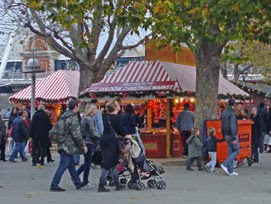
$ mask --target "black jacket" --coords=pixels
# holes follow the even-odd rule
[[[12,126],[13,126],[12,137],[15,142],[23,142],[27,140],[28,138],[28,132],[24,122],[22,118],[23,117],[18,117],[13,121]]]
[[[252,143],[253,145],[257,145],[260,144],[260,140],[263,130],[263,122],[262,117],[258,114],[254,117],[252,117],[252,119],[254,123],[252,126]]]
[[[228,135],[232,137],[233,141],[235,139],[238,133],[238,126],[236,118],[234,111],[232,107],[227,107],[222,113],[221,119],[222,123],[222,132],[223,136],[224,136]]]
[[[123,137],[125,136],[125,132],[123,128],[122,121],[119,115],[108,114],[104,114],[103,117],[104,129],[104,133],[102,137],[101,138],[100,145],[102,150],[103,158],[102,168],[109,170],[110,169],[114,167],[118,164],[119,156],[119,141],[115,135],[114,136],[114,131],[119,137]]]
[[[136,132],[137,123],[137,119],[135,115],[134,114],[125,112],[122,117],[123,125],[124,129],[126,134],[135,134]]]
[[[42,110],[38,110],[34,115],[31,123],[30,136],[32,139],[41,141],[41,142],[50,144],[49,143],[49,137],[48,137],[50,129],[52,128],[52,125],[48,115]]]
[[[264,132],[268,132],[269,126],[268,115],[267,111],[263,108],[258,108],[258,116],[259,114],[262,119],[263,126],[262,131]]]
[[[217,152],[217,144],[218,142],[222,142],[225,140],[223,139],[219,139],[214,136],[210,136],[207,141],[207,148],[208,152]]]

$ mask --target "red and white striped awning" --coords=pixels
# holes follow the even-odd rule
[[[191,66],[183,65],[179,64],[156,61],[147,61],[135,62],[135,61],[130,63],[121,69],[109,76],[107,76],[100,82],[91,84],[82,94],[93,94],[103,92],[133,92],[156,91],[163,91],[186,92],[195,93],[196,89],[196,68]],[[219,89],[218,93],[225,95],[239,95],[248,96],[248,94],[227,80],[220,76],[219,83]]]
[[[149,62],[143,61],[145,62],[132,62],[128,64],[128,65],[109,76],[105,77],[103,80],[98,83],[91,84],[91,86],[85,91],[90,93],[95,92],[122,92],[145,91],[176,91],[181,90],[177,80],[172,78],[169,74],[164,68],[162,62],[156,61]]]
[[[47,77],[37,82],[35,88],[35,98],[40,101],[49,101],[53,102],[62,101],[66,100],[70,98],[76,98],[78,93],[79,81],[79,72],[77,71],[60,70],[56,72],[55,72]],[[31,86],[30,86],[26,88],[17,93],[10,97],[10,100],[14,102],[19,101],[30,101],[31,99]]]

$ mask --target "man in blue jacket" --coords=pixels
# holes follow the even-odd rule
[[[233,99],[229,99],[228,103],[228,107],[224,110],[221,117],[222,125],[222,133],[228,145],[228,157],[221,166],[221,167],[228,175],[232,176],[236,176],[239,174],[235,172],[233,170],[234,161],[237,156],[239,153],[240,149],[238,135],[238,126],[237,121],[234,110],[235,100]]]
[[[28,138],[28,133],[27,129],[23,120],[23,111],[19,111],[18,114],[17,118],[14,120],[12,126],[13,126],[12,137],[14,142],[15,142],[13,151],[12,152],[9,159],[10,162],[16,162],[14,159],[18,153],[18,151],[23,162],[28,160],[25,156],[24,151],[25,145]]]

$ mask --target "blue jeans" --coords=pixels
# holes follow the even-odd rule
[[[84,165],[83,163],[77,171],[78,176],[79,175],[83,172],[84,172],[83,181],[84,183],[88,183],[90,181],[88,181],[90,169],[92,161],[92,157],[94,152],[94,145],[92,144],[87,144],[88,151],[85,155],[84,153]]]
[[[224,166],[226,166],[228,170],[229,173],[232,173],[233,171],[234,161],[238,154],[239,154],[240,150],[239,140],[237,136],[236,139],[236,144],[233,144],[233,141],[231,136],[226,135],[225,138],[226,142],[227,140],[228,148],[228,157],[224,162]]]
[[[9,160],[14,160],[17,154],[19,153],[22,160],[25,160],[26,159],[24,151],[26,142],[25,141],[23,142],[15,142],[13,148],[13,150],[10,156]]]
[[[100,182],[99,180],[100,184],[101,185],[106,185],[107,181],[107,177],[110,171],[111,170],[102,169],[101,171]],[[118,184],[119,182],[119,175],[116,165],[115,167],[111,169],[112,176],[115,183]]]
[[[78,176],[76,171],[74,162],[73,157],[73,155],[69,155],[62,150],[62,151],[58,152],[60,153],[60,160],[58,169],[56,171],[51,184],[51,188],[57,188],[60,182],[62,176],[67,169],[68,169],[69,172],[75,186],[78,188],[80,187],[81,183],[79,176]]]
[[[80,155],[78,154],[74,154],[73,157],[74,163],[77,165],[79,165],[80,161]]]

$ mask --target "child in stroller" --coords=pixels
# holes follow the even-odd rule
[[[166,188],[166,184],[162,176],[165,172],[164,168],[160,165],[154,163],[146,158],[143,152],[142,147],[138,144],[140,144],[137,140],[137,138],[133,138],[125,142],[125,147],[123,153],[123,157],[120,159],[118,167],[120,177],[121,177],[120,181],[123,185],[127,183],[127,178],[131,178],[129,182],[128,181],[128,186],[130,189],[143,190],[145,189],[145,184],[141,180],[148,180],[147,183],[148,187],[155,188],[163,190]]]

